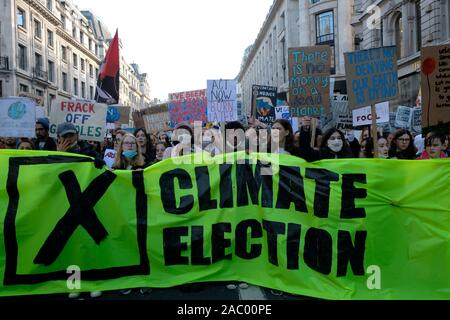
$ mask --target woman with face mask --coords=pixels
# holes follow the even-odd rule
[[[116,154],[115,161],[112,168],[115,170],[134,170],[143,169],[145,165],[144,158],[141,152],[141,150],[136,137],[130,134],[126,134],[120,142],[119,145],[118,150]]]
[[[332,128],[326,132],[323,136],[319,150],[311,148],[311,136],[302,132],[300,139],[300,144],[299,153],[300,157],[304,159],[309,162],[312,162],[324,159],[331,159],[354,158],[353,154],[347,142],[343,133],[339,129]]]

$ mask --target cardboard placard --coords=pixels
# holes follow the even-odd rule
[[[253,110],[256,110],[256,119],[265,124],[270,125],[275,121],[276,116],[275,111],[275,107],[277,104],[277,92],[278,88],[276,87],[252,85],[252,103],[255,103],[252,107]]]
[[[110,105],[108,106],[107,115],[107,123],[114,123],[119,122],[117,123],[129,125],[130,117],[131,107],[122,106],[116,105]]]
[[[431,127],[438,126],[447,132],[450,132],[450,44],[445,45],[426,47],[422,48],[422,74],[421,81],[422,85],[423,113],[422,117],[423,127],[427,129]]]
[[[83,100],[72,100],[63,99],[59,100],[54,100],[51,107],[50,120],[50,137],[57,138],[57,125],[67,122],[74,124],[77,129],[80,140],[103,141],[105,136],[106,128],[107,105]]]
[[[328,46],[316,46],[312,47],[290,48],[288,53],[289,73],[289,101],[291,108],[291,115],[294,117],[301,117],[305,116],[320,117],[326,115],[329,111],[331,54],[331,48]]]
[[[349,53],[345,53],[345,63],[347,87],[349,98],[349,106],[351,110],[395,99],[397,98],[399,92],[398,87],[398,79],[396,47],[392,46],[359,51]]]

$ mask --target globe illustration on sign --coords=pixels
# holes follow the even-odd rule
[[[119,111],[118,108],[114,107],[108,107],[107,116],[107,122],[110,123],[114,123],[119,120],[121,116]]]
[[[8,111],[8,117],[12,119],[17,120],[21,119],[25,116],[26,112],[26,105],[20,101],[18,101],[9,106]]]
[[[258,99],[257,97],[256,105],[257,111],[261,116],[265,116],[269,115],[271,111],[274,107],[270,98],[266,97],[259,97]]]

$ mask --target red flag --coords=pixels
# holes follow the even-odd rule
[[[97,102],[109,104],[117,104],[119,100],[119,90],[120,68],[120,64],[119,43],[118,30],[110,44],[110,45],[100,69],[97,82],[97,87],[95,99]]]

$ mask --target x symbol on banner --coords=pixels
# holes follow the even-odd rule
[[[40,264],[48,266],[54,263],[63,250],[76,228],[80,225],[88,232],[97,245],[107,238],[108,232],[100,221],[96,215],[94,208],[97,203],[103,196],[116,177],[114,173],[107,171],[100,175],[91,182],[83,193],[77,179],[73,171],[67,171],[59,175],[60,180],[64,186],[70,207],[66,213],[59,221],[54,229],[44,243],[34,260],[34,264]]]

